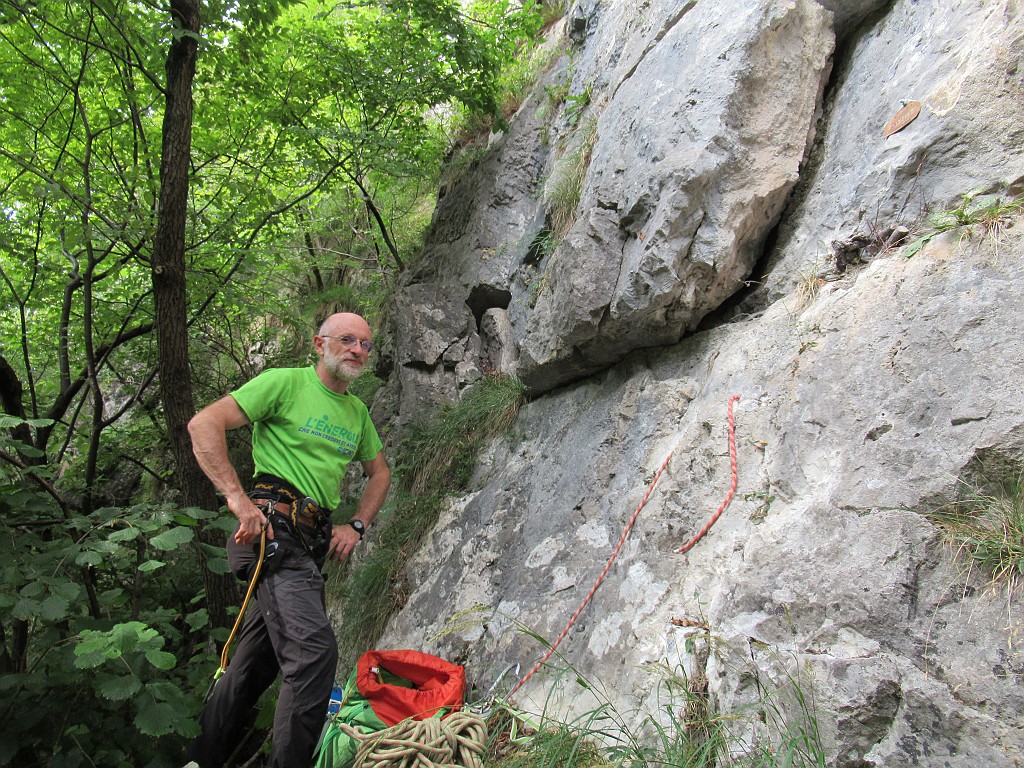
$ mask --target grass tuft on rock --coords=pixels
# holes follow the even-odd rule
[[[343,608],[339,639],[343,662],[354,661],[364,651],[372,647],[388,621],[406,602],[409,590],[402,573],[404,565],[436,523],[447,497],[466,489],[475,467],[477,457],[489,441],[509,431],[526,399],[525,388],[519,380],[505,376],[485,376],[455,403],[443,406],[434,416],[412,426],[409,435],[398,447],[394,462],[399,481],[393,497],[379,518],[379,525],[369,553],[353,570],[350,578],[332,584],[332,602],[339,602]]]
[[[1016,462],[995,462],[981,468],[979,472],[961,481],[961,497],[945,505],[930,516],[934,522],[941,526],[950,545],[974,567],[980,568],[988,577],[992,586],[1005,587],[1011,593],[1019,587],[1024,576],[1024,467]]]

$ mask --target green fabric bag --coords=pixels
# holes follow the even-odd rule
[[[341,726],[349,726],[368,736],[409,718],[442,717],[463,705],[465,686],[465,675],[462,667],[426,653],[409,650],[373,650],[362,654],[343,688],[339,709],[326,723],[312,768],[351,768],[362,741],[345,732]]]
[[[357,741],[340,728],[341,723],[357,728],[365,733],[372,733],[388,727],[375,714],[368,700],[359,693],[356,683],[356,671],[354,668],[344,687],[342,702],[339,709],[326,723],[315,758],[314,768],[351,768],[359,745]]]

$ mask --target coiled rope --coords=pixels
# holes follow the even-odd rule
[[[434,717],[422,720],[406,719],[388,728],[368,734],[345,723],[338,724],[342,731],[355,740],[358,745],[352,768],[482,768],[487,744],[487,726],[482,716],[466,711],[456,711],[442,718]]]
[[[628,521],[619,540],[606,565],[587,595],[557,638],[539,662],[524,676],[517,683],[508,694],[509,698],[520,689],[551,657],[572,628],[593,597],[617,558],[641,511],[645,506],[661,476],[675,453],[670,451],[655,474],[638,506]],[[740,399],[740,395],[732,395],[728,402],[728,434],[731,470],[731,481],[728,493],[716,512],[698,533],[688,542],[674,552],[683,553],[690,549],[707,533],[731,501],[737,485],[737,468],[735,434],[734,403]]]

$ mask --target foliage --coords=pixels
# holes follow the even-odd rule
[[[565,114],[566,122],[571,126],[576,126],[591,103],[591,94],[590,87],[588,84],[583,91],[577,94],[570,93],[565,96]]]
[[[555,82],[545,86],[544,90],[549,104],[556,109],[561,107],[567,99],[572,82],[571,77],[566,73]]]
[[[364,369],[357,379],[350,384],[347,391],[357,397],[365,403],[371,403],[377,391],[385,383],[371,371]]]
[[[904,252],[904,258],[910,258],[915,255],[936,236],[951,231],[959,231],[962,238],[969,238],[978,230],[982,236],[988,236],[998,245],[1002,229],[1024,213],[1024,198],[1019,197],[1007,199],[999,196],[982,196],[975,192],[962,195],[960,203],[951,209],[932,214],[926,221],[923,234],[907,246]]]
[[[983,467],[980,476],[964,478],[961,483],[961,497],[941,507],[931,515],[932,519],[943,528],[947,539],[956,550],[990,577],[992,585],[1005,587],[1012,594],[1024,580],[1024,466],[1014,462]]]
[[[508,120],[521,105],[529,89],[534,85],[541,75],[549,69],[563,52],[565,47],[565,40],[550,41],[542,37],[536,39],[532,33],[523,35],[525,43],[516,51],[516,55],[507,60],[499,78],[500,92],[500,109],[503,119]],[[536,18],[538,24],[546,27],[553,21],[552,14],[557,18],[565,14],[565,5],[560,3],[551,4],[545,3],[541,6],[541,15]]]
[[[386,4],[277,3],[255,10],[213,3],[206,11],[195,91],[192,194],[186,248],[192,359],[204,401],[252,375],[261,365],[294,361],[312,317],[339,308],[373,311],[391,276],[409,260],[429,219],[433,192],[454,121],[471,112],[497,110],[497,72],[524,32],[536,27],[536,12],[514,12],[507,3],[478,3],[471,19],[451,0],[407,0]],[[36,447],[57,463],[69,461],[89,492],[120,460],[111,427],[156,405],[150,260],[158,210],[164,48],[176,32],[165,12],[153,7],[101,1],[80,5],[43,0],[30,4],[0,3],[0,63],[9,74],[0,88],[0,178],[5,214],[0,220],[0,292],[11,311],[0,316],[3,355],[25,388],[27,416],[54,422],[36,433]],[[311,309],[289,309],[290,297],[313,294]],[[341,298],[330,291],[331,283],[354,285],[358,291]],[[249,23],[274,26],[272,35]]]
[[[541,29],[545,29],[560,19],[564,17],[567,12],[569,3],[565,0],[545,0],[540,6],[540,21]]]
[[[487,376],[465,393],[459,402],[442,407],[436,415],[412,426],[409,437],[400,445],[394,461],[401,480],[397,496],[381,516],[378,536],[370,553],[354,572],[349,582],[340,586],[334,597],[345,605],[339,645],[344,653],[357,654],[373,644],[394,612],[403,605],[407,596],[401,578],[401,569],[420,544],[423,537],[436,523],[446,495],[466,488],[478,454],[488,441],[510,429],[525,398],[524,386],[517,379],[501,376]]]
[[[194,735],[198,690],[217,665],[204,644],[211,627],[202,602],[202,579],[195,569],[195,533],[211,516],[200,510],[181,510],[170,504],[141,504],[128,508],[102,508],[88,516],[73,514],[65,519],[50,497],[9,482],[0,487],[0,601],[4,637],[10,641],[5,650],[0,700],[5,726],[0,737],[0,765],[41,766],[109,765],[113,766],[172,765],[183,738]],[[199,553],[209,566],[222,572],[227,566],[222,550]]]

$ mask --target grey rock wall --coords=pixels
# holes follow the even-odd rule
[[[672,344],[743,285],[796,180],[807,145],[833,46],[830,16],[811,0],[804,2],[742,4],[729,14],[710,3],[690,3],[663,20],[653,13],[632,33],[614,69],[596,126],[597,136],[580,206],[583,213],[543,267],[550,275],[523,330],[517,374],[533,389],[545,390],[614,362],[636,347]]]
[[[1018,4],[978,0],[946,6],[929,3],[897,3],[870,33],[866,33],[839,68],[821,119],[828,128],[816,148],[796,204],[782,226],[768,275],[765,299],[776,298],[791,289],[804,272],[834,269],[837,253],[852,244],[855,258],[869,259],[874,249],[896,230],[920,227],[930,210],[954,208],[966,193],[1020,193],[1024,187],[1024,166],[1020,149],[1024,144],[1024,93],[1020,68],[1024,45]],[[921,102],[921,114],[908,128],[883,139],[882,126],[908,99]]]
[[[499,442],[482,458],[473,493],[453,501],[428,543],[406,568],[414,592],[380,643],[421,648],[465,662],[472,680],[484,685],[511,661],[529,667],[545,650],[523,628],[553,641],[588,593],[663,459],[673,457],[608,576],[559,649],[578,672],[598,681],[621,713],[657,712],[668,670],[684,670],[691,686],[728,720],[734,750],[764,742],[807,715],[795,692],[809,695],[830,766],[1013,766],[1023,751],[1021,619],[1017,603],[951,551],[927,514],[961,489],[960,478],[989,463],[1024,461],[1024,409],[1021,405],[1024,222],[940,234],[907,258],[929,212],[962,206],[965,193],[990,200],[1024,192],[1023,16],[1018,2],[688,2],[577,2],[549,40],[567,47],[513,118],[509,134],[490,136],[474,167],[444,191],[423,261],[396,300],[390,379],[374,412],[398,428],[437,403],[450,401],[486,371],[518,374],[534,392],[509,442]],[[551,236],[550,181],[589,121],[593,145],[575,214],[564,234]],[[545,669],[517,693],[522,706],[581,713],[597,701],[568,678]],[[737,493],[709,535],[684,555],[675,552],[719,507],[731,480],[724,413],[736,394]],[[918,119],[886,139],[881,131],[905,99],[921,102]],[[545,94],[566,87],[571,98],[556,105]]]

